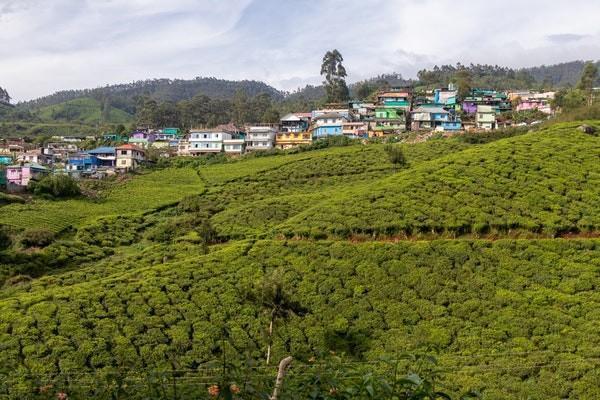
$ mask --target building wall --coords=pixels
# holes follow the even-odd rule
[[[313,134],[314,137],[320,137],[333,136],[342,135],[343,131],[342,130],[342,126],[340,125],[335,125],[331,126],[319,126],[314,129]]]

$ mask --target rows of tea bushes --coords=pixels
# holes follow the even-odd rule
[[[265,300],[265,282],[276,280],[290,309],[276,318],[273,340],[273,360],[290,354],[304,362],[329,350],[346,354],[352,361],[365,362],[400,353],[426,351],[437,354],[444,372],[444,384],[455,394],[466,388],[485,388],[486,398],[592,398],[599,395],[597,386],[589,384],[597,377],[600,339],[597,334],[600,278],[600,240],[550,240],[448,241],[352,244],[348,242],[244,241],[215,247],[208,255],[193,251],[193,244],[158,245],[163,254],[176,254],[174,259],[160,259],[160,250],[152,262],[153,252],[138,254],[139,266],[115,266],[109,274],[100,266],[43,278],[45,284],[0,300],[0,373],[10,385],[1,389],[9,393],[8,398],[25,398],[44,375],[48,384],[69,374],[110,373],[119,369],[139,371],[177,369],[201,373],[200,366],[221,358],[224,334],[227,330],[229,354],[241,361],[251,359],[262,365],[268,342],[267,330],[272,309]]]
[[[354,186],[315,204],[307,205],[307,209],[280,225],[278,231],[289,237],[296,236],[318,238],[328,236],[351,237],[356,235],[385,236],[445,235],[451,237],[463,235],[510,234],[521,232],[552,236],[568,233],[593,232],[600,229],[600,173],[597,168],[600,158],[600,139],[575,131],[554,131],[550,130],[495,142],[449,155],[372,183]]]

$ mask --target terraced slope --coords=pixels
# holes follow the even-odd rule
[[[454,236],[466,235],[530,233],[551,236],[566,233],[588,233],[600,230],[600,139],[572,130],[534,133],[496,142],[443,157],[382,179],[342,190],[325,200],[311,205],[279,226],[277,231],[289,237],[351,237],[357,235],[381,237],[408,237],[428,234]]]
[[[600,240],[567,241],[563,240],[520,241],[441,241],[391,244],[373,243],[259,241],[234,243],[203,257],[191,255],[185,260],[155,265],[147,258],[140,259],[137,268],[94,279],[92,274],[78,284],[56,275],[51,286],[0,300],[0,375],[12,396],[27,393],[35,383],[24,379],[49,374],[48,381],[59,381],[70,373],[106,373],[120,369],[134,375],[145,370],[170,370],[173,358],[181,370],[192,372],[218,355],[223,326],[230,332],[231,349],[243,358],[261,359],[265,353],[268,312],[250,294],[259,289],[262,278],[278,271],[290,296],[308,310],[304,316],[291,316],[276,327],[274,358],[291,354],[303,361],[326,350],[342,351],[359,360],[374,360],[381,354],[397,354],[407,351],[429,351],[437,354],[448,372],[446,382],[456,392],[465,386],[486,387],[488,398],[524,397],[537,392],[532,398],[585,397],[598,394],[592,382],[598,369],[597,350],[600,343],[595,327],[600,324],[598,288],[600,284]],[[83,393],[74,383],[72,393]],[[129,399],[143,394],[131,392]]]
[[[21,229],[45,225],[63,233],[69,224],[75,229],[46,248],[0,252],[0,279],[7,280],[0,292],[0,396],[12,399],[44,397],[37,390],[49,384],[66,389],[73,398],[160,398],[153,373],[172,370],[180,395],[198,399],[206,395],[206,386],[217,379],[204,369],[227,354],[270,377],[274,371],[263,366],[270,312],[262,299],[265,282],[276,279],[298,311],[275,322],[273,359],[293,354],[300,363],[330,351],[346,354],[351,363],[368,366],[381,356],[396,357],[405,352],[434,354],[439,358],[444,388],[454,395],[470,388],[483,389],[485,399],[528,398],[598,398],[599,327],[600,239],[577,237],[597,235],[600,211],[600,139],[580,133],[570,124],[486,144],[468,144],[456,138],[403,146],[409,164],[400,170],[391,165],[382,145],[352,146],[282,156],[262,157],[194,168],[171,168],[142,175],[116,188],[102,201],[35,202],[3,207],[0,222]],[[552,237],[570,234],[565,240]]]

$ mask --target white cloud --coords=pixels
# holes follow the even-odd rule
[[[82,88],[149,78],[211,76],[233,79],[260,79],[284,89],[292,89],[319,81],[318,72],[322,55],[327,49],[338,48],[342,53],[352,81],[387,72],[399,72],[413,77],[419,69],[442,63],[487,63],[514,66],[525,66],[582,59],[600,59],[600,35],[594,21],[600,13],[600,3],[581,0],[562,1],[556,0],[505,1],[499,2],[460,0],[368,0],[358,1],[324,0],[58,0],[0,0],[0,86],[6,87],[16,99],[22,100],[44,95],[60,89]]]

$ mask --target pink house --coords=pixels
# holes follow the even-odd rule
[[[6,172],[7,184],[10,185],[23,186],[27,186],[31,178],[31,166],[22,166],[14,165],[7,167]]]
[[[37,164],[25,164],[23,165],[13,165],[6,167],[6,180],[8,189],[21,190],[27,187],[30,181],[41,175],[47,174],[49,172],[47,168]]]

